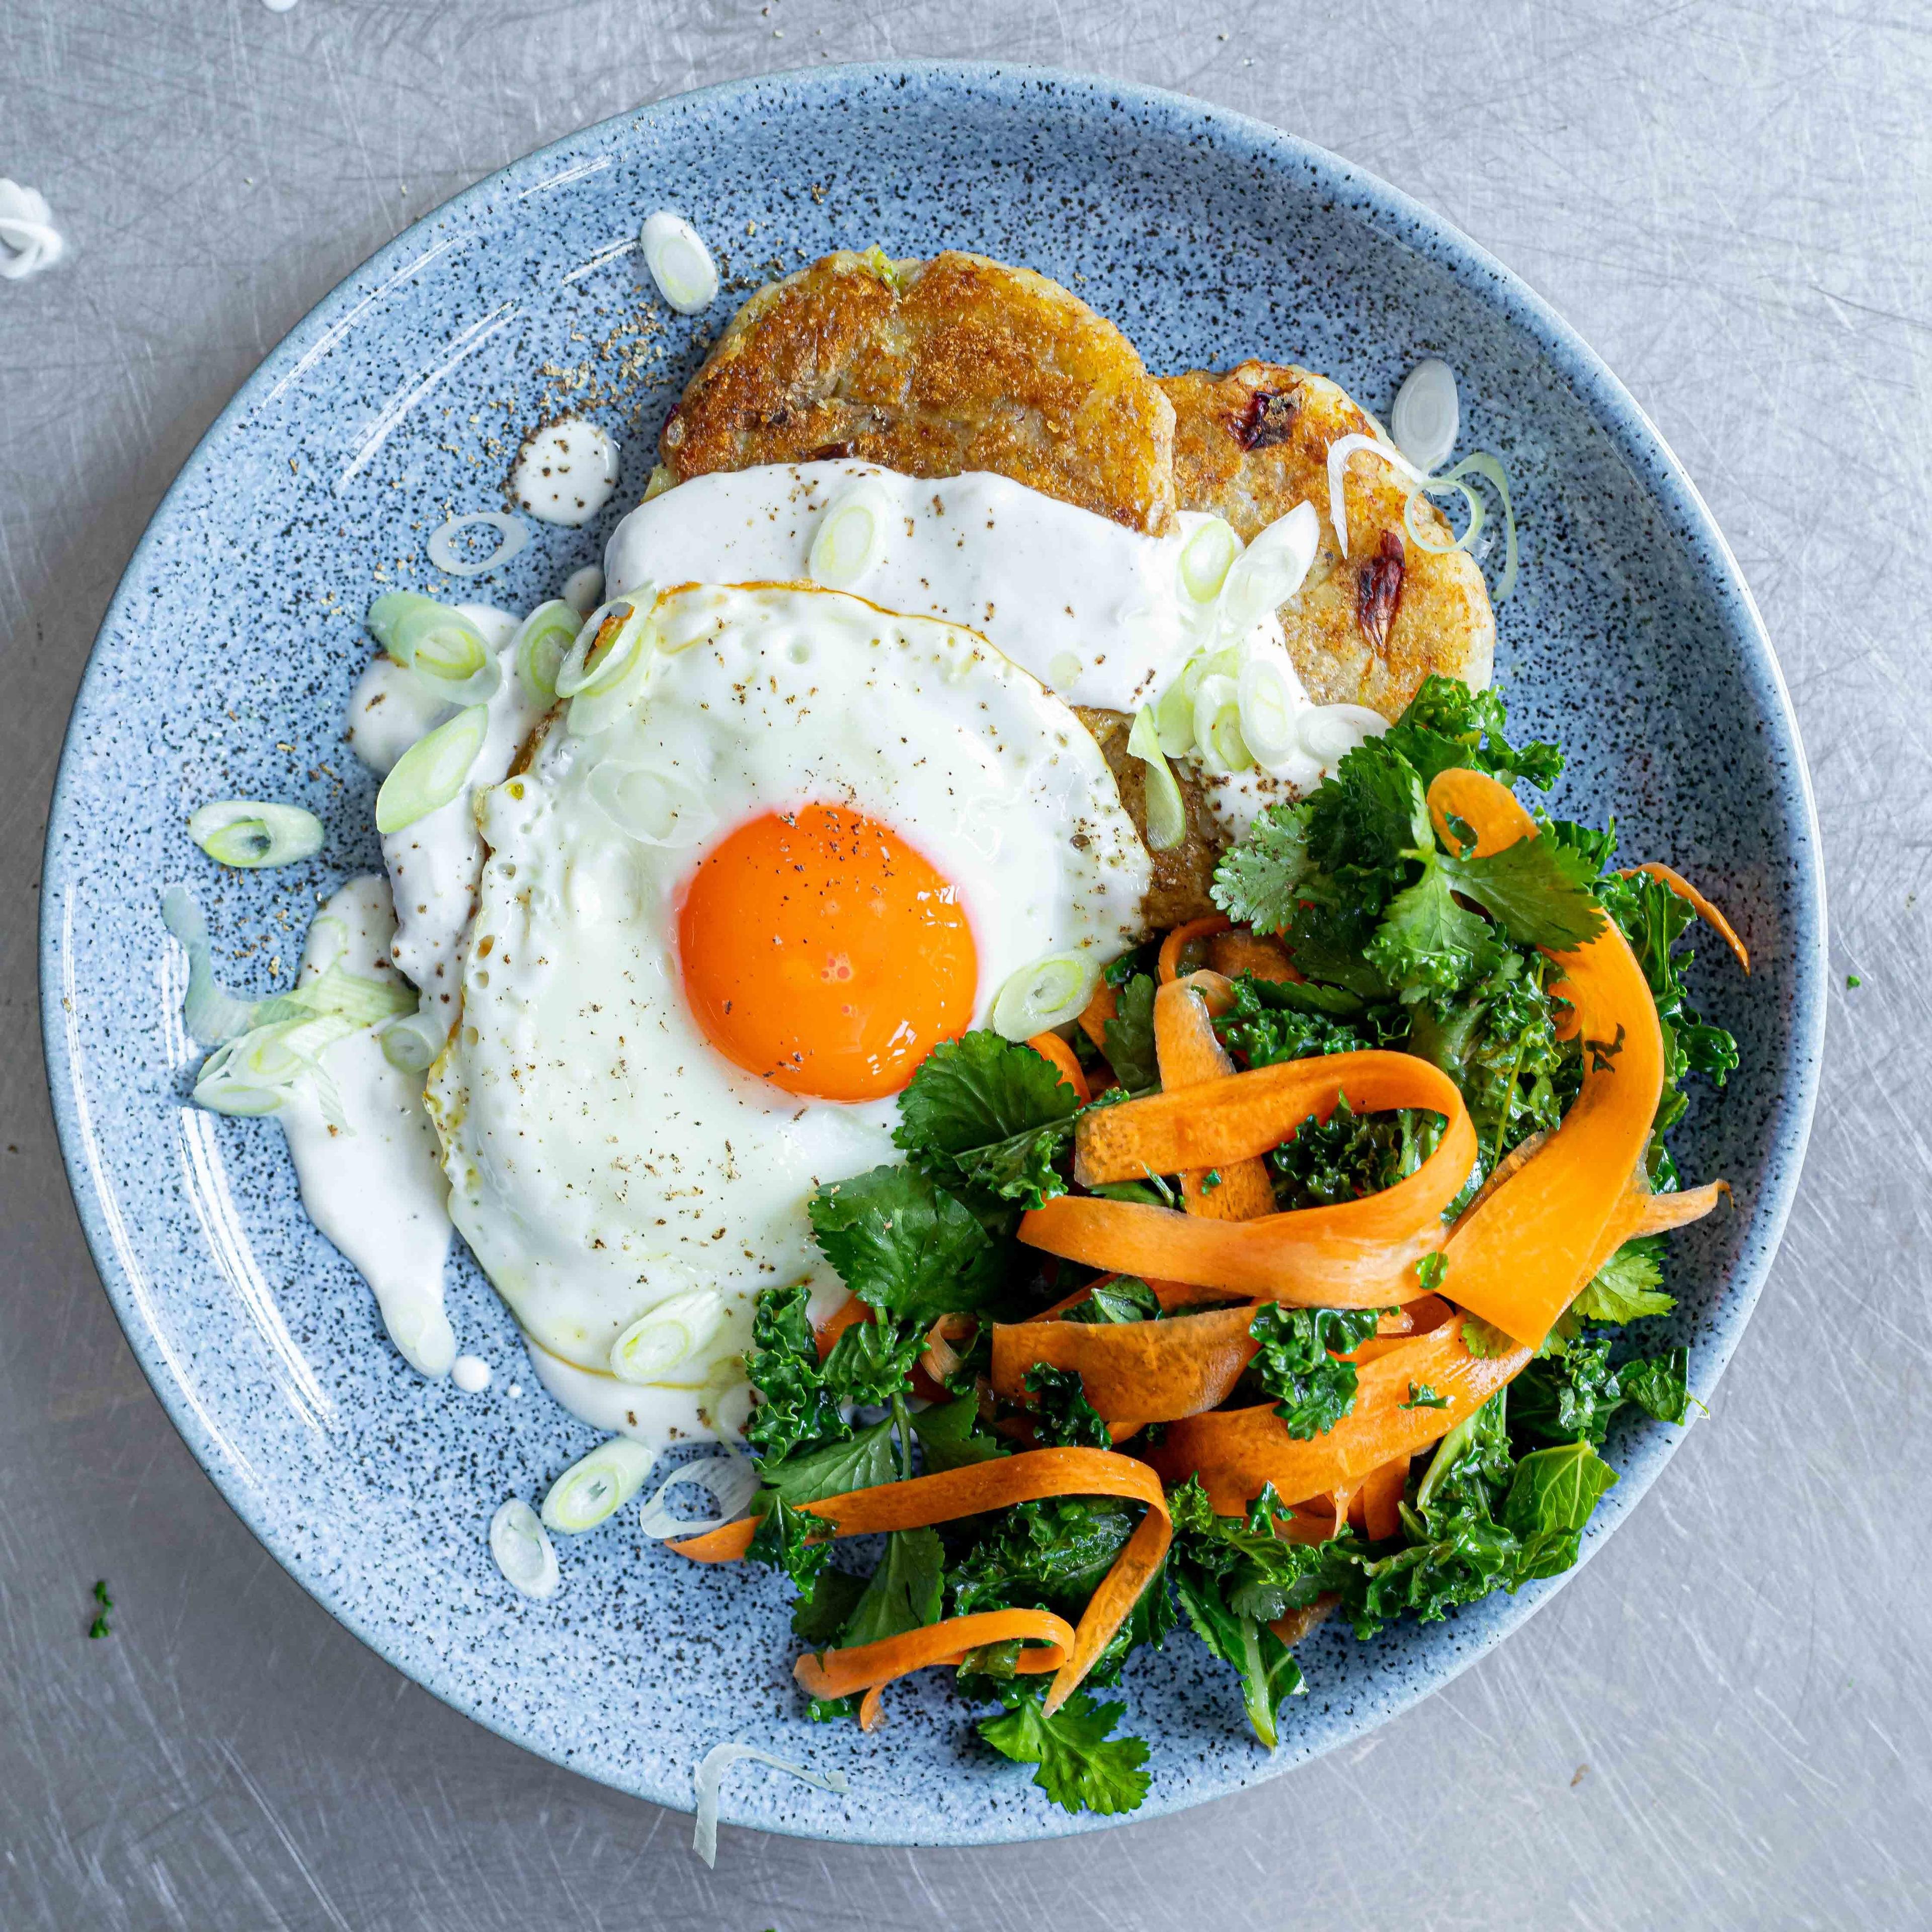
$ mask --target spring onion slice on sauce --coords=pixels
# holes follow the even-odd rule
[[[714,1288],[700,1288],[668,1297],[625,1329],[611,1346],[610,1370],[620,1381],[643,1386],[658,1380],[688,1360],[711,1340],[724,1323],[728,1312],[723,1298]]]
[[[410,670],[426,688],[452,704],[486,703],[502,682],[502,666],[477,627],[459,611],[416,592],[394,591],[375,598],[365,615],[365,625],[392,661]]]
[[[862,581],[882,556],[885,535],[896,513],[892,496],[877,479],[866,476],[858,480],[836,496],[824,513],[809,553],[807,570],[814,581],[830,589],[850,590]]]
[[[1182,592],[1196,604],[1211,607],[1221,594],[1231,568],[1244,548],[1238,535],[1226,520],[1213,514],[1183,512],[1177,515],[1176,524],[1186,532],[1178,562],[1178,578]]]
[[[576,1534],[594,1527],[631,1499],[640,1488],[656,1459],[656,1452],[628,1437],[614,1437],[578,1460],[554,1482],[542,1505],[542,1520],[548,1528]]]
[[[843,1796],[850,1788],[844,1774],[836,1770],[818,1773],[744,1743],[734,1741],[715,1746],[694,1768],[693,1784],[697,1801],[693,1848],[708,1868],[716,1868],[718,1819],[721,1783],[725,1772],[735,1764],[748,1759],[755,1760],[826,1792]]]
[[[556,674],[583,626],[584,616],[566,601],[558,598],[541,604],[525,618],[513,638],[508,656],[526,692],[532,699],[548,706],[557,701]]]
[[[304,808],[266,801],[238,800],[214,802],[198,808],[186,821],[189,836],[210,857],[232,867],[251,869],[284,866],[311,857],[322,848],[324,832],[318,818]]]
[[[471,706],[430,732],[404,752],[384,781],[376,800],[376,817],[378,831],[385,835],[397,832],[451,802],[460,794],[488,733],[489,713],[487,706]]]

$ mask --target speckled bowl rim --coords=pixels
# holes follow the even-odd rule
[[[97,1190],[82,1182],[89,1159],[78,1118],[64,1028],[59,917],[69,884],[59,832],[72,809],[76,745],[86,736],[106,677],[100,643],[122,620],[148,553],[188,478],[209,451],[350,310],[370,279],[386,281],[418,255],[428,230],[628,137],[639,127],[686,114],[739,106],[826,105],[850,90],[910,81],[1039,113],[1042,89],[1128,110],[1177,133],[1212,129],[1227,164],[1293,171],[1348,198],[1350,214],[1426,256],[1534,344],[1628,464],[1721,612],[1774,731],[1783,732],[1802,806],[1784,829],[1794,868],[1792,928],[1796,935],[1789,1053],[1795,1076],[1778,1112],[1753,1220],[1694,1358],[1693,1392],[1707,1403],[1762,1291],[1793,1201],[1815,1106],[1826,1012],[1825,886],[1815,801],[1788,690],[1760,616],[1734,556],[1690,477],[1642,410],[1575,329],[1516,275],[1449,223],[1369,172],[1271,125],[1180,94],[1044,67],[1005,62],[909,60],[778,71],[668,97],[595,124],[514,161],[421,218],[338,285],[282,339],[212,423],[184,464],[126,566],[79,688],[53,791],[46,847],[40,938],[43,1032],[56,1128],[82,1225],[97,1268],[137,1360],[190,1450],[254,1535],[325,1610],[392,1664],[397,1660],[344,1592],[310,1573],[255,1499],[224,1481],[224,1462],[172,1375],[142,1312]],[[1470,1640],[1416,1664],[1406,1683],[1351,1720],[1338,1720],[1275,1761],[1275,1774],[1385,1722],[1460,1674],[1534,1613],[1580,1570],[1651,1486],[1682,1436],[1651,1429],[1626,1446],[1619,1484],[1604,1498],[1575,1568],[1526,1592]],[[1028,1821],[1034,1828],[974,1838],[982,1845],[1054,1835],[1160,1815],[1225,1794],[1194,1784],[1172,1796],[1157,1790],[1127,1819],[1071,1820],[1052,1809]],[[493,1719],[454,1671],[441,1668],[405,1672],[456,1709],[525,1748],[574,1770],[567,1756]],[[688,1790],[645,1788],[641,1781],[618,1786],[673,1809],[690,1809]],[[867,1841],[908,1842],[868,1830]]]

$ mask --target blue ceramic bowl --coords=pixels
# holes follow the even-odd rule
[[[108,613],[72,718],[48,835],[42,960],[48,1060],[60,1132],[92,1252],[137,1357],[194,1454],[274,1556],[336,1616],[422,1685],[529,1748],[654,1802],[688,1808],[694,1760],[732,1736],[850,1773],[845,1799],[747,1769],[727,1786],[728,1820],[863,1841],[974,1844],[1087,1829],[980,1745],[939,1682],[902,1685],[880,1732],[808,1724],[791,1685],[784,1588],[763,1569],[697,1570],[614,1525],[565,1549],[566,1588],[545,1608],[514,1597],[491,1566],[484,1529],[501,1498],[536,1496],[591,1437],[535,1389],[508,1316],[466,1260],[451,1269],[458,1334],[499,1368],[483,1396],[420,1382],[383,1342],[368,1293],[304,1219],[278,1132],[190,1110],[178,964],[158,913],[164,884],[185,879],[205,905],[230,980],[286,984],[318,894],[377,862],[370,779],[337,739],[344,697],[369,651],[356,620],[380,585],[433,585],[424,538],[452,511],[496,508],[520,430],[560,407],[586,409],[623,443],[620,496],[588,530],[549,529],[472,593],[518,608],[554,593],[644,487],[663,415],[703,352],[692,323],[652,316],[634,236],[654,207],[688,212],[728,260],[714,332],[740,291],[837,245],[971,248],[1045,271],[1120,323],[1156,371],[1263,356],[1314,366],[1378,411],[1417,360],[1440,355],[1461,378],[1466,446],[1499,451],[1513,477],[1525,536],[1522,589],[1501,611],[1498,668],[1520,724],[1569,748],[1557,808],[1620,824],[1627,854],[1664,856],[1708,886],[1750,942],[1752,979],[1707,944],[1695,994],[1739,1039],[1743,1063],[1722,1098],[1701,1093],[1677,1141],[1686,1174],[1731,1178],[1735,1208],[1675,1239],[1674,1277],[1697,1392],[1707,1400],[1765,1278],[1796,1184],[1815,1090],[1824,983],[1819,838],[1786,692],[1737,566],[1678,462],[1592,351],[1511,274],[1423,208],[1342,161],[1273,129],[1178,96],[1037,70],[916,63],[782,75],[678,98],[604,123],[518,163],[418,224],[336,290],[275,350],[208,432],[157,514]],[[1246,1786],[1364,1732],[1452,1676],[1531,1614],[1555,1583],[1364,1646],[1329,1628],[1304,1647],[1310,1684],[1272,1758],[1249,1739],[1228,1672],[1184,1634],[1130,1670],[1133,1727],[1154,1741],[1148,1816]],[[208,799],[241,794],[306,802],[329,828],[316,861],[267,875],[224,874],[186,841],[184,815]],[[1597,1514],[1585,1553],[1612,1532],[1663,1468],[1678,1432],[1642,1426],[1612,1440],[1623,1479]]]

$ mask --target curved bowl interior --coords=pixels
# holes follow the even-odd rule
[[[76,704],[49,837],[43,967],[50,1063],[61,1132],[93,1252],[138,1357],[194,1452],[274,1555],[328,1608],[416,1680],[524,1745],[649,1799],[688,1808],[694,1760],[732,1736],[850,1773],[849,1798],[742,1772],[726,1788],[726,1818],[783,1831],[883,1842],[975,1843],[1088,1828],[978,1747],[960,1707],[937,1682],[896,1690],[891,1724],[873,1736],[806,1722],[791,1688],[784,1588],[762,1569],[699,1570],[614,1528],[567,1546],[564,1592],[544,1609],[514,1598],[491,1566],[484,1530],[503,1496],[535,1496],[592,1438],[536,1389],[508,1316],[466,1259],[452,1264],[450,1306],[460,1340],[498,1366],[483,1396],[420,1382],[387,1346],[362,1282],[305,1222],[279,1132],[187,1107],[193,1053],[178,1020],[184,970],[158,916],[164,884],[187,880],[206,910],[228,980],[262,992],[288,979],[318,894],[377,864],[370,778],[337,739],[344,698],[368,651],[357,619],[374,588],[428,582],[424,538],[449,512],[496,508],[520,432],[565,408],[590,413],[623,443],[620,496],[586,530],[536,525],[523,554],[470,593],[518,608],[551,594],[643,488],[662,416],[703,352],[692,324],[657,310],[632,242],[644,213],[665,205],[692,214],[726,258],[727,297],[838,244],[921,255],[956,244],[1039,268],[1117,320],[1157,371],[1262,356],[1314,366],[1379,412],[1416,360],[1442,355],[1461,378],[1466,442],[1505,458],[1525,532],[1522,589],[1501,613],[1498,671],[1523,731],[1560,735],[1572,757],[1554,808],[1618,822],[1629,856],[1666,856],[1725,904],[1753,950],[1748,984],[1718,947],[1700,946],[1696,994],[1738,1036],[1744,1060],[1720,1106],[1702,1094],[1677,1142],[1686,1174],[1730,1178],[1736,1209],[1676,1238],[1673,1276],[1699,1390],[1707,1396],[1765,1274],[1794,1182],[1811,1102],[1823,986],[1817,849],[1802,759],[1776,668],[1732,563],[1672,459],[1592,354],[1502,268],[1395,192],[1288,136],[1179,98],[1034,70],[922,66],[787,75],[673,100],[588,130],[499,174],[416,226],[332,295],[268,359],[185,466],[120,586]],[[1365,1646],[1330,1628],[1305,1647],[1310,1688],[1272,1760],[1247,1739],[1228,1674],[1184,1634],[1130,1671],[1133,1727],[1154,1742],[1152,1814],[1246,1785],[1366,1730],[1451,1675],[1532,1612],[1550,1585]],[[184,814],[210,797],[298,800],[329,828],[318,860],[268,875],[222,874],[185,840]],[[1587,1549],[1612,1529],[1667,1459],[1677,1432],[1645,1426],[1612,1439],[1624,1479],[1599,1511]]]

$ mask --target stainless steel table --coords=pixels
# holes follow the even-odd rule
[[[1932,746],[1924,700],[1932,451],[1932,19],[1922,8],[1491,0],[1482,5],[960,0],[0,0],[0,171],[45,191],[74,251],[62,267],[0,292],[0,1923],[8,1928],[723,1928],[1255,1926],[1907,1927],[1932,1920],[1932,1652],[1925,1604],[1932,1118],[1926,1095]],[[1707,1426],[1696,1428],[1644,1509],[1550,1610],[1449,1690],[1347,1752],[1194,1814],[1072,1842],[976,1853],[848,1850],[727,1831],[715,1876],[688,1852],[688,1825],[529,1757],[436,1703],[340,1630],[266,1557],[188,1457],[135,1368],[88,1264],[56,1154],[37,1035],[33,927],[45,802],[71,693],[115,580],[178,462],[257,358],[323,292],[411,218],[514,155],[635,101],[754,70],[911,52],[1031,59],[1166,84],[1262,116],[1348,154],[1444,212],[1553,300],[1618,370],[1686,461],[1744,562],[1791,681],[1813,764],[1832,874],[1834,983],[1828,1072],[1802,1196],[1773,1280]],[[86,1640],[96,1576],[118,1599],[112,1641]]]

